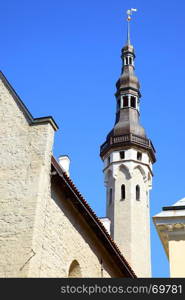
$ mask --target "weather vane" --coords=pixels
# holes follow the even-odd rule
[[[133,12],[137,12],[137,9],[136,8],[132,8],[128,10],[127,11],[127,21],[130,21],[131,20],[131,16]]]
[[[137,9],[135,8],[130,8],[132,9],[127,10],[126,14],[127,13],[128,28],[127,26],[127,44],[130,45],[130,23],[131,17],[133,12],[137,12]]]

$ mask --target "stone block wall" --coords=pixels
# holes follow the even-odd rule
[[[49,123],[31,126],[27,117],[2,80],[0,82],[0,277],[28,277],[30,263],[34,256],[39,256],[41,246],[40,241],[37,237],[38,232],[43,229],[44,218],[43,211],[50,193],[49,189],[50,185],[50,176],[51,154],[53,142],[54,129]]]

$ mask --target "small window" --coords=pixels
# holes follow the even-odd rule
[[[125,151],[120,151],[120,158],[123,159],[125,158]]]
[[[110,162],[110,155],[107,159],[107,163],[109,166]]]
[[[136,98],[133,96],[131,96],[131,107],[136,108]]]
[[[125,194],[125,186],[126,185],[122,184],[121,189],[121,200],[124,200],[126,195]]]
[[[124,96],[123,99],[123,107],[128,107],[128,96]]]
[[[111,205],[112,201],[112,188],[110,188],[109,193],[109,205]]]
[[[128,65],[129,61],[127,56],[126,59],[126,65]]]
[[[136,200],[139,201],[140,199],[140,186],[138,185],[136,185]]]
[[[142,153],[141,152],[137,152],[137,160],[140,160],[141,162],[142,158]]]
[[[79,264],[75,259],[71,264],[69,270],[69,272],[68,277],[71,278],[81,278],[82,276],[81,269]]]
[[[129,57],[129,64],[133,65],[132,64],[132,57]]]

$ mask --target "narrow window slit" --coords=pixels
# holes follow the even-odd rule
[[[126,196],[125,190],[125,186],[126,185],[122,184],[121,189],[121,200],[124,200]]]
[[[138,185],[136,185],[136,200],[139,201],[140,199],[140,186]]]

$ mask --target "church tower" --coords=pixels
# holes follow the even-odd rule
[[[151,277],[150,231],[150,212],[149,193],[152,186],[152,164],[156,161],[154,148],[151,141],[147,136],[145,130],[140,123],[140,98],[141,98],[139,81],[135,74],[135,53],[134,48],[130,41],[130,23],[131,15],[134,9],[127,11],[128,16],[127,41],[122,50],[122,69],[120,77],[116,84],[116,117],[114,126],[107,136],[105,143],[100,147],[100,155],[104,163],[104,170],[106,193],[106,215],[111,221],[111,236],[118,246],[138,277]]]

